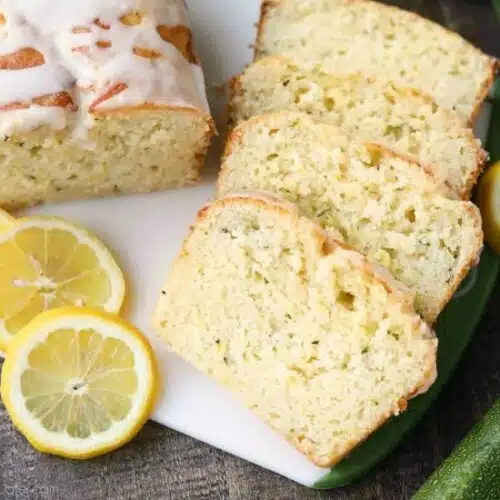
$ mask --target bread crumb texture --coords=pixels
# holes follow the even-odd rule
[[[305,215],[314,218],[326,229],[340,233],[347,244],[373,261],[385,267],[414,294],[416,310],[429,322],[433,323],[468,271],[475,264],[483,243],[479,210],[472,202],[459,201],[448,198],[439,183],[418,164],[407,160],[380,146],[356,141],[349,138],[336,127],[315,120],[304,114],[284,112],[254,117],[234,129],[228,141],[224,163],[218,186],[219,196],[235,191],[254,190],[276,193],[299,206]]]
[[[261,58],[232,81],[231,112],[231,123],[236,124],[258,114],[284,110],[303,112],[342,128],[345,132],[366,140],[379,142],[399,152],[413,156],[422,164],[428,166],[439,179],[448,183],[459,198],[467,199],[483,168],[487,156],[472,132],[456,114],[436,104],[433,99],[415,90],[400,87],[358,74],[334,76],[317,71],[300,70],[294,63],[282,57]]]
[[[318,67],[332,74],[359,72],[420,90],[433,96],[440,105],[456,111],[464,120],[469,121],[473,119],[492,82],[496,63],[494,59],[482,53],[459,35],[413,13],[373,1],[357,0],[267,0],[264,4],[256,53],[257,57],[280,54],[294,59],[299,65],[310,68]]]
[[[95,122],[83,144],[75,142],[69,130],[55,131],[42,127],[30,132],[15,134],[0,142],[0,200],[0,206],[10,210],[35,204],[101,196],[155,191],[192,183],[197,180],[211,136],[211,128],[204,115],[195,110],[175,110],[170,111],[142,110],[129,113],[116,113],[96,118]]]
[[[325,234],[314,222],[299,215],[297,210],[272,199],[232,196],[220,200],[202,211],[171,272],[158,306],[155,321],[156,329],[171,348],[199,369],[236,393],[239,399],[316,464],[326,467],[333,465],[388,418],[403,409],[408,398],[426,389],[434,381],[436,341],[432,331],[411,308],[411,300],[393,287],[359,254],[326,239]]]

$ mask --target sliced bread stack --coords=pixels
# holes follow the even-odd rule
[[[219,200],[202,209],[170,274],[156,311],[155,328],[176,353],[231,390],[252,410],[315,463],[329,468],[391,416],[405,408],[407,399],[428,389],[435,377],[437,340],[426,322],[433,323],[471,267],[477,263],[483,240],[479,210],[467,200],[485,161],[485,155],[465,123],[473,120],[493,78],[495,63],[458,36],[410,13],[365,0],[264,0],[256,50],[257,61],[232,82],[231,120],[235,126],[229,135],[218,185]]]
[[[423,167],[380,146],[351,139],[339,129],[301,113],[283,112],[254,117],[235,128],[229,136],[218,184],[218,196],[237,191],[265,191],[275,193],[298,205],[304,214],[315,219],[326,229],[342,236],[344,242],[370,259],[384,266],[414,294],[416,310],[429,322],[433,323],[470,268],[476,263],[483,241],[479,210],[471,202],[451,200],[447,193]]]
[[[319,226],[300,215],[294,207],[269,197],[232,196],[219,200],[202,210],[172,270],[157,309],[155,323],[157,330],[170,347],[203,372],[234,392],[239,399],[317,465],[330,468],[388,418],[404,409],[408,399],[427,389],[434,380],[436,372],[436,341],[432,331],[413,310],[411,301],[391,278],[381,274],[360,254],[344,248],[341,243],[328,239]]]
[[[465,121],[472,122],[493,81],[497,61],[484,54],[458,35],[430,21],[407,11],[366,0],[264,0],[255,56],[281,55],[291,58],[304,68],[322,68],[326,73],[338,74],[360,72],[368,76],[395,82],[396,84],[417,89],[434,97],[437,103],[446,108],[456,111]]]
[[[381,143],[401,153],[412,155],[422,164],[431,168],[438,179],[447,183],[459,198],[468,199],[486,160],[486,155],[471,131],[455,113],[437,105],[432,98],[418,91],[373,79],[361,74],[339,75],[330,75],[317,71],[301,70],[291,61],[281,57],[271,57],[258,60],[233,80],[231,86],[230,117],[233,125],[256,115],[283,110],[301,111],[340,127],[346,132],[362,139]]]

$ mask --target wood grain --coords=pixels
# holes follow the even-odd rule
[[[392,500],[407,499],[480,418],[500,395],[500,285],[492,298],[486,314],[478,328],[476,336],[456,373],[431,411],[393,455],[360,483],[330,492],[311,491],[279,476],[156,424],[149,423],[132,443],[111,455],[87,462],[72,462],[41,455],[34,451],[12,427],[4,409],[0,404],[0,498],[4,500],[131,500],[135,499],[198,500],[301,500],[305,499]],[[487,2],[456,0],[398,0],[390,3],[410,8],[460,31],[463,35],[489,53],[500,57],[500,28]]]

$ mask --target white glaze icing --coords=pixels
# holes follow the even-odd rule
[[[4,57],[26,48],[34,49],[43,55],[44,64],[26,69],[0,69],[0,106],[22,103],[28,109],[0,111],[0,134],[4,136],[15,131],[27,131],[44,124],[57,129],[71,122],[75,137],[84,138],[93,121],[93,113],[105,112],[121,108],[149,104],[200,109],[209,112],[201,67],[188,61],[174,45],[164,40],[157,32],[157,26],[189,26],[186,4],[181,0],[0,0],[0,10],[6,21],[0,28],[0,57]],[[33,99],[64,91],[72,96],[75,106],[67,109],[37,106],[32,103]],[[138,11],[144,15],[138,25],[124,25],[120,19],[124,14]],[[133,50],[138,48],[157,51],[160,57],[150,59],[137,55]],[[113,95],[114,88],[121,90]]]
[[[33,105],[30,109],[19,109],[0,112],[0,137],[5,137],[14,130],[21,132],[27,132],[41,126],[50,123],[53,130],[63,130],[68,124],[68,114],[65,110],[58,107],[50,107],[50,108]]]

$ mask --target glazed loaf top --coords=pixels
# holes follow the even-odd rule
[[[188,23],[187,6],[183,0],[74,0],[0,0],[0,135],[4,137],[14,132],[30,131],[44,124],[56,130],[72,126],[77,134],[83,134],[91,126],[96,115],[122,110],[129,111],[134,109],[176,107],[208,110],[202,72],[192,46],[192,36]]]

